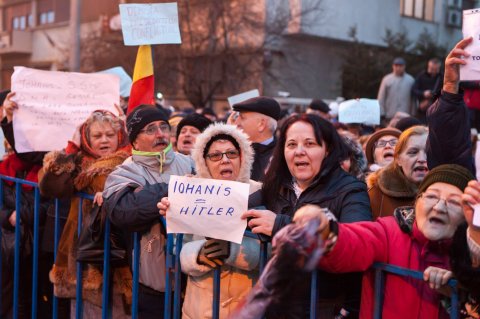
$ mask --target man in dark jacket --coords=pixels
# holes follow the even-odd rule
[[[275,133],[277,126],[277,121],[280,116],[280,106],[277,101],[272,98],[266,97],[255,97],[234,105],[233,106],[234,111],[239,112],[239,116],[235,119],[235,124],[249,136],[255,153],[251,176],[251,179],[257,181],[263,181],[264,176],[269,164],[276,142],[275,137]]]
[[[440,71],[441,66],[441,62],[438,58],[433,58],[428,61],[426,70],[422,72],[416,77],[415,82],[412,88],[412,95],[416,98],[417,102],[417,109],[416,116],[422,123],[426,123],[426,112],[428,108],[432,103],[437,90],[441,88],[441,83],[443,76]]]
[[[193,161],[190,157],[173,151],[170,141],[170,128],[166,114],[155,106],[141,105],[132,111],[127,118],[127,128],[130,141],[133,147],[132,156],[128,158],[108,176],[103,194],[105,208],[113,225],[126,232],[138,232],[142,233],[139,272],[139,299],[138,310],[139,318],[158,318],[164,311],[165,276],[166,276],[164,247],[166,231],[161,224],[157,204],[167,193],[170,175],[183,175],[195,173]]]

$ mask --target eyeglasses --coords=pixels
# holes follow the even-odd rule
[[[238,150],[231,150],[221,153],[219,152],[208,154],[205,156],[208,158],[212,161],[217,162],[215,161],[220,161],[223,157],[225,154],[228,159],[234,159],[238,158],[240,154]]]
[[[374,143],[375,147],[384,147],[388,144],[393,147],[395,147],[398,141],[397,139],[392,139],[387,141],[383,140],[381,140]]]
[[[443,199],[441,198],[437,195],[433,193],[426,193],[426,192],[421,195],[426,205],[430,207],[434,207],[436,205],[442,200],[445,202],[446,206],[448,212],[455,213],[461,213],[463,209],[462,206],[461,202],[458,201],[453,199]]]
[[[148,127],[145,129],[140,130],[140,133],[144,133],[148,135],[153,135],[158,132],[159,129],[162,133],[169,133],[170,131],[170,126],[167,124],[162,124],[159,126],[153,125]]]

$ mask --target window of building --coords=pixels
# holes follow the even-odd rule
[[[40,14],[39,24],[42,25],[47,23],[47,13],[45,12]]]
[[[400,0],[400,9],[402,15],[419,19],[429,21],[433,21],[434,18],[435,0]]]
[[[33,16],[34,15],[30,14],[28,16],[28,25],[29,27],[33,27]]]
[[[15,30],[19,29],[20,25],[20,18],[18,17],[14,17],[12,21],[12,26],[14,30]]]
[[[48,12],[47,13],[47,23],[54,23],[55,19],[55,13],[54,11],[50,11]]]
[[[21,16],[20,19],[20,24],[19,29],[21,30],[25,30],[26,28],[26,16]]]

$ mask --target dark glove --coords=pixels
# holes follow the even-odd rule
[[[197,259],[197,263],[207,265],[213,268],[218,266],[222,266],[224,263],[224,259],[228,258],[230,254],[230,242],[222,240],[214,239],[208,239],[204,244],[199,253]]]

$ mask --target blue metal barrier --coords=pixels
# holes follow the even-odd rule
[[[169,235],[167,236],[166,253],[166,269],[165,306],[164,319],[172,318],[179,319],[181,315],[181,293],[182,289],[180,254],[182,248],[183,234]],[[0,175],[0,207],[3,207],[4,189],[3,180],[15,183],[16,199],[16,211],[21,212],[21,203],[22,185],[27,185],[33,187],[34,197],[33,263],[32,276],[32,307],[31,318],[37,318],[38,276],[40,197],[38,185],[32,182]],[[375,283],[375,300],[374,319],[380,319],[383,302],[384,277],[386,273],[415,278],[422,281],[424,273],[387,264],[374,264],[376,274]],[[112,314],[111,289],[112,289],[110,261],[110,222],[107,217],[105,221],[104,254],[102,297],[102,318],[111,318]],[[140,263],[140,245],[141,235],[133,232],[132,291],[132,319],[138,318],[139,271]],[[17,213],[15,236],[13,307],[13,318],[18,318],[20,267],[20,213]],[[213,275],[213,282],[212,319],[219,319],[221,268],[215,268]],[[82,263],[77,263],[76,310],[76,318],[82,318],[83,307],[82,298],[77,296],[82,296]],[[313,271],[311,285],[310,312],[310,318],[316,318],[317,290],[317,273]],[[451,319],[458,319],[459,302],[457,284],[456,280],[451,279],[448,283],[452,289],[452,304]],[[60,236],[59,223],[59,201],[55,199],[55,212],[54,257],[55,259]],[[82,225],[82,204],[84,200],[93,200],[93,195],[78,193],[78,233],[80,233]],[[262,272],[268,259],[268,242],[260,241],[260,252],[259,271]],[[58,317],[58,299],[53,297],[53,319]],[[257,234],[246,231],[244,236],[260,240]],[[160,221],[165,228],[165,220],[160,216]],[[2,308],[2,300],[0,296],[0,312]],[[0,275],[2,270],[0,253]],[[3,234],[0,229],[0,241]]]
[[[383,263],[376,263],[372,266],[375,271],[375,292],[374,315],[374,319],[381,319],[383,301],[385,277],[385,273],[388,273],[405,277],[410,277],[419,280],[423,281],[423,272]],[[459,318],[459,305],[458,284],[455,279],[450,279],[447,284],[452,288],[451,305],[450,319],[455,319]]]

